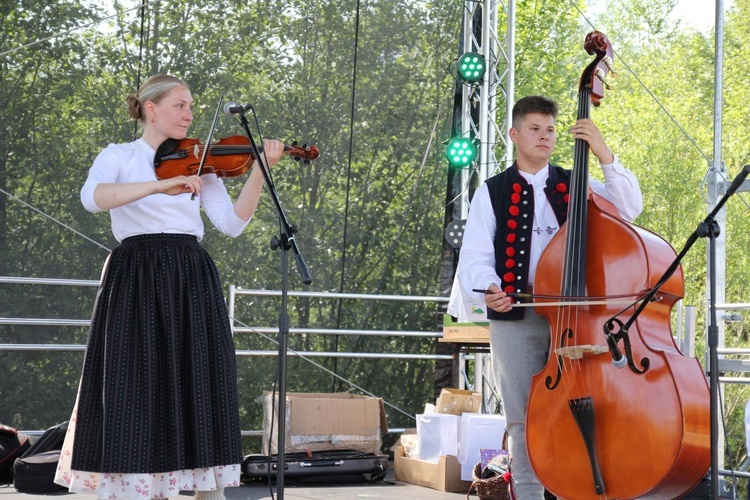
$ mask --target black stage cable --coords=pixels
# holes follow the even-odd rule
[[[144,39],[145,29],[144,30],[145,23],[145,9],[147,2],[144,2],[141,6],[141,20],[139,44],[139,50],[137,72],[135,86],[135,92],[137,93],[141,83]],[[133,140],[136,140],[138,129],[138,121],[136,118],[134,125]]]
[[[357,74],[357,63],[359,32],[360,18],[360,0],[357,0],[356,6],[355,25],[355,39],[353,60],[352,81],[352,88],[350,104],[350,128],[348,150],[347,178],[345,204],[343,236],[342,246],[341,267],[341,271],[339,289],[340,294],[344,292],[346,262],[347,250],[347,236],[351,180],[351,176],[353,149],[354,121]],[[340,328],[341,323],[342,307],[343,299],[339,298],[337,304],[336,329]],[[338,352],[338,346],[339,336],[335,334],[334,338],[333,351]],[[333,357],[333,373],[337,374],[337,362],[338,358]],[[336,392],[337,381],[334,377],[332,392]]]

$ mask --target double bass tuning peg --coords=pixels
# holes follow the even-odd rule
[[[613,70],[612,64],[612,60],[608,57],[605,57],[602,61],[608,70],[612,75],[612,77],[617,77],[617,73]]]
[[[603,84],[606,89],[609,90],[611,89],[610,86],[606,80],[604,76],[604,74],[603,70],[599,69],[596,72],[596,79]]]
[[[609,56],[605,56],[601,61],[601,65],[597,67],[594,73],[594,77],[608,90],[611,90],[611,88],[607,81],[605,77],[607,73],[610,73],[613,78],[617,77],[617,73],[613,71],[612,66],[612,60]]]

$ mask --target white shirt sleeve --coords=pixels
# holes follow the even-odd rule
[[[613,163],[601,165],[605,181],[604,183],[594,179],[590,179],[590,183],[591,189],[613,203],[618,212],[623,219],[632,221],[639,216],[643,208],[643,201],[641,192],[638,181],[634,174],[624,167],[620,162],[616,154]]]
[[[233,238],[238,237],[249,223],[252,218],[244,221],[233,211],[233,203],[227,192],[222,179],[213,174],[207,174],[203,176],[203,187],[201,191],[201,203],[204,210],[209,219],[212,223],[219,231],[228,236]]]
[[[80,195],[81,201],[85,209],[90,212],[95,213],[103,211],[94,201],[94,193],[98,184],[103,183],[113,183],[117,182],[119,170],[119,166],[122,160],[116,155],[112,144],[98,154],[89,171],[88,176],[81,190]]]
[[[482,294],[470,291],[475,288],[486,289],[492,284],[501,285],[501,280],[495,269],[495,253],[494,242],[496,230],[496,220],[487,185],[483,183],[476,191],[472,200],[463,238],[457,272],[462,286],[467,293],[473,293],[475,298],[482,299]]]

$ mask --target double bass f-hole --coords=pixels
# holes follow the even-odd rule
[[[551,375],[545,379],[545,386],[550,390],[554,390],[557,386],[562,378],[564,362],[565,348],[566,348],[565,344],[574,338],[573,332],[570,328],[566,328],[560,336],[560,344],[556,350],[555,348],[555,354],[557,357],[557,362],[558,366],[554,380]]]
[[[632,348],[628,334],[628,330],[622,321],[615,317],[613,317],[604,324],[605,337],[609,340],[610,336],[613,340],[613,344],[610,344],[610,351],[613,355],[613,359],[617,360],[616,354],[612,351],[621,340],[625,348],[625,352],[623,358],[626,362],[628,367],[636,374],[643,374],[649,369],[650,363],[648,357],[643,357],[640,361],[641,368],[636,367],[633,358]],[[615,324],[618,328],[618,332],[614,333]],[[619,367],[623,365],[615,365]]]

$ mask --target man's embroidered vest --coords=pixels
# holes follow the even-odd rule
[[[528,274],[534,214],[534,196],[533,189],[519,172],[516,163],[501,173],[486,180],[497,223],[494,243],[495,249],[496,271],[502,281],[501,288],[507,293],[522,293],[527,291],[529,285]],[[570,171],[550,164],[548,179],[546,183],[545,192],[560,226],[566,221],[569,197]],[[515,308],[507,313],[499,313],[490,309],[487,318],[494,320],[523,320],[525,308]]]

